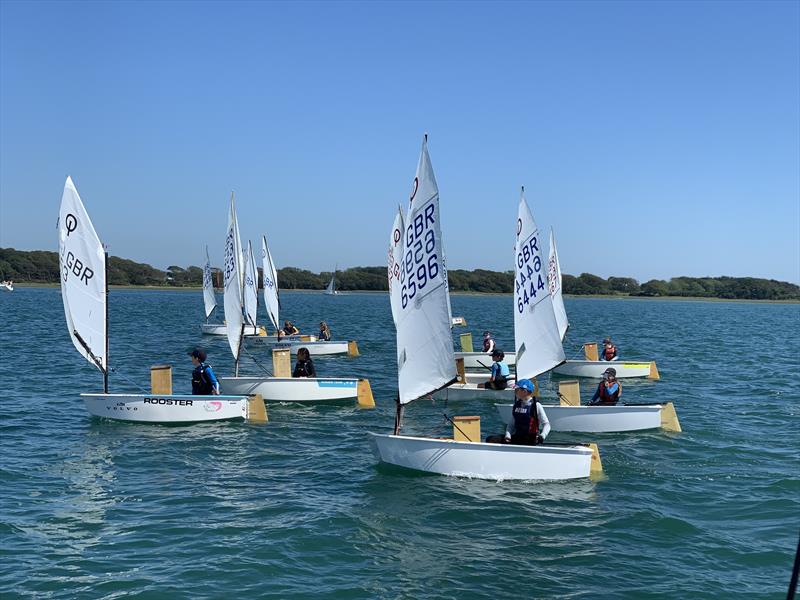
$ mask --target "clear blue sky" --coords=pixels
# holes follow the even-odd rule
[[[208,243],[214,264],[221,264],[229,193],[236,192],[242,235],[255,241],[266,232],[277,264],[313,269],[384,264],[395,206],[407,200],[424,131],[430,132],[429,150],[440,188],[445,245],[451,268],[512,269],[513,228],[520,185],[524,184],[539,227],[555,229],[564,272],[668,279],[673,276],[755,276],[800,282],[800,5],[796,2],[376,3],[2,2],[0,9],[0,247],[57,250],[56,221],[64,179],[71,174],[101,237],[113,254],[158,266],[201,264]]]

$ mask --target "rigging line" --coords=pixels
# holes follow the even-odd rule
[[[265,372],[268,376],[272,377],[272,372],[268,369],[257,359],[251,354],[247,348],[247,346],[243,344],[241,348],[255,364]]]
[[[446,414],[448,413],[443,413],[445,420],[450,422],[467,440],[472,441],[470,437]],[[480,442],[480,439],[476,441]]]
[[[118,369],[114,367],[109,367],[109,371],[120,377],[128,383],[139,389],[139,390],[145,394],[149,394],[150,391],[142,387],[142,386],[126,376]]]

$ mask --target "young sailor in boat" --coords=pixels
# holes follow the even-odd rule
[[[478,387],[484,389],[505,390],[508,386],[508,379],[510,375],[509,367],[503,362],[504,358],[504,352],[499,349],[495,349],[492,353],[492,358],[493,362],[489,381],[479,384]]]
[[[617,405],[621,393],[621,385],[616,379],[616,370],[613,368],[608,368],[603,374],[603,380],[598,387],[588,405]]]
[[[549,421],[542,406],[534,395],[534,383],[528,379],[523,379],[517,382],[515,393],[515,402],[512,409],[513,420],[506,428],[504,442],[519,445],[533,445],[542,444],[549,433],[550,429]]]
[[[610,338],[605,338],[603,341],[603,346],[602,350],[600,354],[600,360],[609,361],[617,360],[618,356],[618,351],[616,346],[612,342]]]
[[[533,394],[535,387],[533,382],[528,379],[522,379],[517,382],[515,389],[515,402],[512,409],[513,420],[506,428],[505,434],[486,437],[486,443],[500,443],[522,445],[535,445],[542,444],[550,431],[549,421],[542,406]]]
[[[495,341],[489,331],[485,331],[483,335],[483,352],[489,354],[493,353],[495,348]]]
[[[316,378],[316,373],[315,368],[308,349],[304,347],[300,347],[297,352],[297,362],[294,368],[292,375],[293,378]]]
[[[283,331],[284,335],[296,335],[300,333],[299,329],[294,326],[293,323],[287,320],[285,321]]]
[[[196,348],[190,354],[192,362],[195,368],[192,373],[192,394],[197,395],[219,395],[219,383],[210,365],[205,363],[207,356],[206,352],[200,348]]]
[[[318,340],[323,341],[331,341],[331,332],[329,327],[326,322],[322,321],[324,322],[320,322],[320,330],[318,336]]]

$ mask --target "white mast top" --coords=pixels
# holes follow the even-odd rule
[[[522,188],[518,211],[515,248],[515,278],[514,317],[517,379],[532,378],[557,366],[566,359],[562,346],[553,306],[553,301],[548,289],[540,235],[532,214],[524,196],[524,188]]]
[[[62,197],[58,220],[60,273],[62,297],[69,334],[77,350],[90,362],[107,374],[107,328],[106,259],[103,247],[71,178],[67,176]]]

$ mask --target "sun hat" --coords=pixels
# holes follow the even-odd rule
[[[533,393],[534,391],[534,386],[533,382],[529,379],[522,379],[517,382],[515,387],[527,390],[528,392]]]

